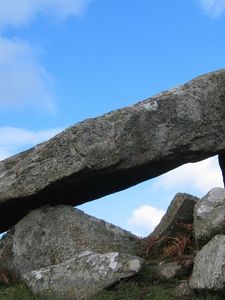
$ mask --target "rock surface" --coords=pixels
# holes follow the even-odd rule
[[[61,299],[74,300],[87,299],[92,296],[121,279],[124,278],[129,277],[137,273],[141,268],[143,261],[141,258],[125,254],[121,254],[117,252],[102,254],[87,252],[81,254],[62,263],[30,272],[24,275],[23,279],[31,290],[36,294],[44,296],[44,299]]]
[[[0,266],[4,269],[9,270],[13,273],[20,275],[33,270],[38,269],[52,265],[61,263],[85,251],[91,251],[99,253],[116,252],[122,252],[134,255],[138,252],[138,238],[134,235],[118,227],[106,222],[87,215],[80,211],[69,206],[46,207],[46,206],[31,212],[16,224],[0,242]]]
[[[192,295],[193,296],[194,296],[193,291],[191,289],[187,280],[183,280],[175,289],[175,295],[177,298],[178,299],[193,299]]]
[[[197,202],[194,212],[194,229],[196,241],[199,249],[200,248],[207,243],[216,235],[221,234],[225,234],[225,189],[221,188],[213,188],[207,195]]]
[[[187,261],[183,264],[182,264],[175,261],[173,262],[167,262],[169,263],[163,262],[155,266],[150,266],[148,267],[151,272],[156,279],[162,281],[168,281],[177,278],[181,278],[191,274],[192,267],[192,263],[191,261]]]
[[[179,228],[180,223],[188,224],[192,224],[193,222],[193,214],[195,205],[198,198],[188,194],[184,193],[177,193],[168,208],[167,211],[159,223],[151,234],[151,236],[172,236],[179,230],[178,226]]]
[[[194,263],[193,272],[189,282],[191,288],[197,291],[202,292],[221,292],[225,294],[225,235],[217,235],[197,253]]]
[[[0,231],[5,231],[25,215],[28,211],[46,204],[54,205],[63,204],[77,205],[129,187],[143,181],[164,173],[185,163],[198,161],[225,151],[225,70],[220,70],[199,77],[177,88],[164,92],[132,106],[115,111],[94,119],[89,119],[69,128],[52,139],[16,156],[0,162]]]

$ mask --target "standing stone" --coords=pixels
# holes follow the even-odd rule
[[[217,235],[197,253],[194,263],[193,272],[189,282],[191,288],[197,291],[202,292],[219,292],[225,294],[225,235]]]
[[[188,162],[195,162],[225,151],[225,69],[214,72],[201,76],[179,87],[164,92],[131,106],[117,110],[94,119],[88,119],[69,128],[48,141],[24,153],[0,162],[0,231],[5,231],[21,219],[28,211],[47,204],[52,205],[67,204],[75,206],[129,187],[143,181],[157,176]]]
[[[200,248],[207,243],[216,235],[221,234],[225,234],[225,189],[217,187],[219,188],[213,188],[207,195],[197,202],[195,207],[194,214],[194,229],[196,242],[198,247]]]
[[[151,234],[151,236],[160,236],[158,237],[166,236],[170,236],[176,234],[176,232],[180,230],[179,227],[181,223],[186,224],[192,224],[193,222],[193,213],[196,202],[198,198],[188,194],[184,193],[177,193],[174,198],[170,204],[165,214],[160,222]]]
[[[20,275],[28,272],[55,264],[61,263],[76,256],[85,251],[92,251],[97,253],[118,252],[126,253],[134,255],[138,252],[138,243],[139,239],[134,235],[116,226],[85,214],[81,211],[68,206],[64,206],[50,207],[46,206],[31,212],[13,227],[0,242],[0,265],[3,269],[7,269],[20,276]]]

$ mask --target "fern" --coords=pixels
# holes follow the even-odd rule
[[[164,236],[160,238],[159,236],[150,236],[145,239],[145,256],[146,258],[149,257],[149,256],[155,247],[157,245],[158,245],[164,241],[164,240],[168,237]]]
[[[173,235],[169,236],[152,236],[150,235],[142,240],[142,244],[143,248],[142,256],[149,259],[159,258],[163,258],[167,257],[179,261],[185,259],[193,258],[195,254],[196,248],[195,240],[193,232],[193,224],[179,222],[175,224]]]
[[[0,283],[4,284],[5,285],[9,285],[9,279],[8,275],[6,271],[0,271]]]
[[[170,244],[163,249],[163,255],[167,257],[176,257],[180,260],[183,256],[184,258],[186,248],[188,244],[190,244],[191,241],[189,236],[180,235],[176,237],[167,237],[169,238],[167,239],[172,241],[171,244]]]

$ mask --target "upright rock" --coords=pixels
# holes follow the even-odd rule
[[[198,161],[225,151],[225,70],[220,70],[199,77],[179,87],[162,93],[131,106],[115,111],[94,119],[89,119],[69,128],[60,134],[46,142],[24,153],[0,162],[0,231],[5,231],[25,215],[28,211],[46,204],[54,205],[63,204],[77,205],[126,188],[164,173],[185,163]]]
[[[199,248],[200,248],[210,241],[215,235],[221,234],[225,234],[225,189],[217,187],[219,188],[214,188],[210,191],[202,199],[198,201],[195,207],[194,214],[194,229],[196,241]]]
[[[118,227],[106,222],[87,215],[80,211],[68,206],[59,206],[55,207],[43,207],[31,212],[12,228],[0,242],[0,268],[11,271],[11,272],[20,276],[28,272],[64,262],[86,251],[91,251],[97,253],[120,252],[135,255],[138,251],[138,238],[134,235]]]
[[[166,236],[172,236],[176,234],[176,232],[179,232],[179,227],[183,224],[192,224],[193,222],[193,214],[195,205],[198,198],[188,194],[184,193],[178,193],[174,198],[170,204],[167,210],[167,211],[160,222],[151,234],[151,236],[157,236],[161,237]]]
[[[225,235],[217,235],[197,253],[194,264],[193,272],[189,283],[191,288],[197,291],[202,292],[217,292],[225,294]]]

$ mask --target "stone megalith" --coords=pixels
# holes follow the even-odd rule
[[[139,250],[139,241],[138,237],[120,228],[109,223],[86,214],[81,211],[70,206],[61,205],[53,207],[47,206],[34,210],[29,213],[7,232],[7,233],[0,241],[0,269],[7,270],[11,273],[15,274],[19,277],[25,273],[52,265],[59,264],[80,254],[86,251],[98,253],[119,252],[133,255],[137,255]]]
[[[47,204],[52,205],[65,204],[78,205],[129,187],[143,181],[160,175],[185,163],[198,161],[225,151],[225,70],[220,70],[196,78],[181,86],[161,93],[129,107],[123,108],[93,119],[88,119],[69,128],[48,141],[37,146],[32,149],[0,162],[0,231],[5,231],[19,220],[30,210]]]
[[[179,193],[177,194],[176,194],[169,206],[166,212],[159,223],[154,230],[150,235],[151,236],[157,236],[161,237],[166,236],[172,236],[177,233],[180,229],[181,224],[192,224],[193,222],[193,218],[194,208],[199,198],[196,197],[189,194],[183,193]]]
[[[199,292],[218,292],[224,295],[225,293],[225,235],[217,235],[204,246],[197,254],[195,258],[194,263],[193,272],[190,278],[189,283],[191,288]],[[223,297],[219,299],[224,299]]]

